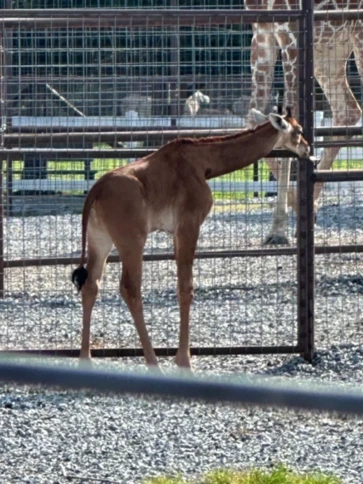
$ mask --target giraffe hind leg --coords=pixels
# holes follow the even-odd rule
[[[90,349],[90,332],[92,311],[98,294],[100,282],[107,257],[112,248],[112,241],[109,235],[102,227],[95,224],[90,220],[88,228],[88,257],[87,268],[82,271],[76,269],[74,276],[78,281],[78,283],[81,287],[83,316],[82,331],[82,339],[80,355],[81,361],[85,361],[90,360],[91,356]],[[86,276],[86,280],[82,279]]]

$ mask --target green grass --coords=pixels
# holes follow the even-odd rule
[[[293,471],[282,465],[277,465],[270,471],[255,469],[246,472],[242,472],[231,470],[217,470],[206,474],[197,480],[191,481],[184,480],[180,477],[160,477],[146,480],[144,484],[343,484],[339,478],[329,475],[316,472],[302,473]]]

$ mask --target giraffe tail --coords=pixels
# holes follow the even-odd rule
[[[86,255],[86,239],[88,221],[91,209],[100,191],[101,185],[99,181],[91,188],[89,192],[84,205],[82,215],[82,248],[80,264],[78,268],[73,271],[71,279],[79,293],[86,282],[88,277],[88,270],[84,267]]]

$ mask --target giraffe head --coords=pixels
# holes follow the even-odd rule
[[[304,139],[301,125],[297,121],[292,115],[291,107],[286,107],[286,116],[283,116],[274,112],[266,116],[256,109],[251,109],[251,114],[254,119],[256,124],[262,124],[269,121],[275,129],[279,131],[280,135],[273,149],[283,149],[291,151],[295,153],[300,157],[305,158],[309,157],[310,149],[308,142]]]

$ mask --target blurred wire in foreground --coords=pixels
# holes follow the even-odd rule
[[[296,382],[282,383],[274,378],[267,379],[246,377],[207,378],[196,376],[168,376],[152,372],[143,374],[86,368],[71,367],[55,363],[50,359],[43,359],[43,363],[34,363],[31,358],[18,360],[16,355],[4,355],[0,357],[0,382],[30,385],[40,385],[69,389],[86,389],[101,392],[109,392],[122,395],[127,394],[155,396],[157,397],[199,400],[212,403],[224,403],[246,405],[255,405],[342,413],[349,414],[363,415],[363,392],[348,391],[346,387],[334,384],[334,388],[306,382]]]

